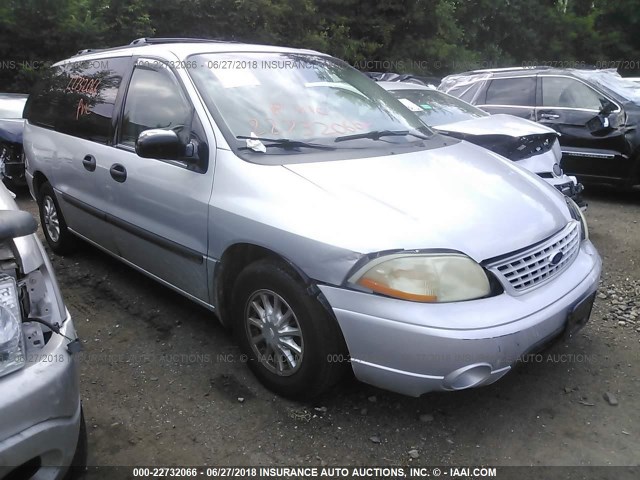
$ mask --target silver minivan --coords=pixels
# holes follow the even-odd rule
[[[71,253],[81,238],[213,311],[226,326],[233,327],[253,372],[270,389],[291,397],[310,397],[328,389],[349,368],[363,382],[416,397],[432,390],[457,390],[490,384],[506,374],[522,356],[563,335],[569,337],[588,320],[601,269],[601,259],[589,240],[586,223],[578,207],[541,179],[489,150],[431,131],[399,101],[370,79],[338,59],[313,51],[192,39],[140,39],[125,47],[83,52],[54,66],[26,104],[24,143],[29,187],[39,206],[46,237],[55,253]]]

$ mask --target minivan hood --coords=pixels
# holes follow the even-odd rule
[[[326,234],[340,242],[340,246],[364,253],[395,249],[451,249],[460,251],[480,261],[517,250],[547,238],[565,226],[571,218],[562,195],[537,177],[496,154],[466,142],[457,142],[451,146],[412,153],[360,159],[292,164],[283,166],[324,191],[324,199],[320,207],[311,191],[309,196],[310,220],[316,224],[315,230],[329,229],[337,231]]]

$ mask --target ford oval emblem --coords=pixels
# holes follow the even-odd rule
[[[553,265],[558,265],[562,259],[564,255],[562,251],[558,251],[560,252],[553,253],[550,255],[549,260],[552,266]]]

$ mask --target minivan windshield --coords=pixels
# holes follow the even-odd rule
[[[189,72],[210,110],[222,120],[225,136],[232,147],[246,150],[261,155],[280,154],[286,149],[288,154],[316,154],[323,149],[378,148],[407,145],[423,145],[435,134],[403,105],[371,80],[345,63],[327,56],[293,53],[226,52],[189,56]]]

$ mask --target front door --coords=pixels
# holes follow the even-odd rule
[[[536,111],[537,121],[561,133],[560,141],[563,152],[562,166],[567,173],[589,178],[617,179],[626,176],[631,165],[629,159],[622,155],[625,147],[624,130],[620,128],[613,128],[622,113],[620,108],[608,116],[606,121],[611,123],[612,128],[593,132],[586,124],[595,117],[609,100],[603,95],[588,85],[574,78],[563,76],[541,76],[541,98]]]
[[[117,135],[116,152],[102,180],[107,186],[106,192],[111,204],[110,218],[119,255],[144,270],[200,300],[209,303],[207,280],[208,213],[213,181],[213,165],[209,164],[209,149],[205,130],[180,81],[169,67],[154,60],[139,59],[134,69],[123,106]],[[142,131],[155,128],[174,129],[185,144],[190,144],[190,159],[197,158],[197,163],[183,159],[165,160],[142,158],[135,153],[135,142]]]

